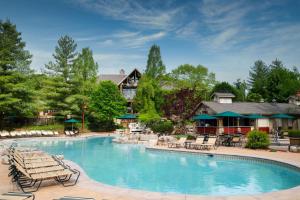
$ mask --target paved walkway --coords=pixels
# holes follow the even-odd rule
[[[65,187],[55,184],[41,187],[39,191],[35,193],[37,200],[49,200],[67,195],[72,196],[79,196],[92,197],[98,200],[142,200],[140,199],[152,200],[156,199],[163,200],[206,200],[210,199],[219,200],[269,200],[273,199],[284,200],[291,200],[300,199],[300,186],[287,190],[262,194],[261,195],[243,196],[210,197],[204,196],[186,195],[170,195],[162,193],[148,192],[143,191],[120,188],[106,185],[93,181],[74,163],[69,162],[72,166],[82,171],[82,174],[77,185],[72,187]],[[300,167],[300,154],[287,152],[273,152],[262,150],[253,150],[231,147],[219,147],[218,149],[209,151],[201,151],[201,153],[210,153],[221,154],[236,155],[249,156],[272,159],[279,161],[286,162]],[[7,176],[8,172],[8,166],[6,165],[0,164],[0,194],[9,191],[17,191],[15,184],[12,184]],[[155,149],[167,150],[167,147],[155,147]],[[172,149],[176,151],[187,151],[184,149]],[[200,153],[200,151],[189,150],[191,151]]]

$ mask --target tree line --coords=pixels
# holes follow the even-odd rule
[[[57,119],[63,121],[68,116],[82,119],[81,115],[85,113],[88,128],[97,130],[114,128],[113,118],[127,112],[126,100],[122,95],[116,85],[110,81],[102,81],[96,80],[100,65],[94,60],[92,50],[87,47],[78,51],[76,42],[71,37],[66,35],[59,38],[53,53],[53,61],[51,61],[42,68],[42,73],[37,73],[30,68],[32,56],[29,51],[25,49],[25,43],[15,25],[8,20],[0,22],[0,126],[4,127],[4,122],[13,118],[19,119],[36,117],[40,111],[51,110],[55,115]],[[139,114],[139,119],[149,125],[159,121],[163,116],[183,125],[196,111],[202,100],[210,100],[212,92],[231,92],[236,96],[234,101],[271,102],[287,102],[287,98],[300,89],[300,74],[296,67],[291,70],[277,59],[268,65],[261,61],[256,61],[250,69],[248,80],[237,79],[233,84],[226,82],[217,82],[214,73],[210,72],[206,66],[198,65],[182,64],[168,73],[161,57],[160,47],[154,44],[149,51],[146,68],[139,82],[133,105],[135,112]]]

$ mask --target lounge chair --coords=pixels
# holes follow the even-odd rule
[[[30,193],[26,193],[14,192],[8,192],[0,195],[0,200],[27,200],[31,199],[34,200],[35,198],[34,194]]]
[[[204,141],[204,137],[202,136],[198,137],[197,137],[196,141],[190,144],[190,148],[199,149],[203,146],[200,145],[202,145]]]
[[[1,131],[0,136],[3,137],[9,137],[9,135],[10,137],[9,132],[5,131]]]
[[[55,131],[52,133],[56,136],[58,136],[60,134],[56,131]]]
[[[233,137],[230,142],[230,146],[238,146],[236,145],[241,146],[242,142],[241,144],[241,138],[238,136],[233,136]]]
[[[52,199],[55,200],[96,200],[93,198],[89,198],[81,197],[77,197],[66,196],[62,197],[58,199]]]
[[[15,131],[11,131],[10,134],[11,137],[16,137],[17,135]]]
[[[34,192],[38,190],[41,185],[42,181],[53,179],[59,183],[66,187],[68,186],[72,186],[76,184],[80,176],[80,172],[75,169],[71,169],[68,165],[65,165],[62,161],[50,156],[52,160],[52,162],[56,162],[56,165],[52,165],[43,167],[38,166],[39,164],[44,162],[43,160],[46,155],[40,154],[40,161],[38,158],[37,154],[33,153],[35,156],[31,155],[30,159],[31,157],[36,159],[32,159],[26,160],[26,156],[15,152],[12,154],[13,158],[11,164],[9,176],[12,176],[12,181],[17,183],[23,192],[26,192],[27,188],[31,188],[30,192]],[[71,177],[75,176],[75,180],[71,181]]]
[[[211,148],[216,148],[216,144],[215,146],[217,138],[215,137],[209,137],[207,143],[202,144],[201,147],[201,148],[209,150]]]
[[[178,141],[174,142],[172,142],[168,143],[168,147],[170,148],[171,146],[171,148],[174,147],[178,148],[179,147],[184,147],[185,143],[187,139],[186,137],[181,137]]]

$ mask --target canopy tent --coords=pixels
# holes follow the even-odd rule
[[[73,125],[74,123],[78,123],[81,121],[74,119],[70,119],[63,121],[66,123],[71,123],[72,129],[73,132]]]
[[[294,119],[294,117],[286,114],[274,114],[276,115],[272,115],[271,118],[278,119]]]
[[[133,114],[125,114],[123,115],[115,118],[120,119],[137,119],[137,116]]]
[[[239,118],[245,117],[245,116],[238,113],[233,112],[229,111],[224,111],[226,112],[222,112],[215,115],[214,116],[218,118],[226,118],[227,116],[228,123],[227,128],[228,126],[227,130],[227,134],[229,134],[229,118],[237,118],[237,124],[239,127]]]

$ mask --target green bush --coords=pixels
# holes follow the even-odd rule
[[[89,115],[87,118],[87,125],[89,130],[94,131],[113,131],[118,127],[114,122],[113,120],[106,120],[100,119],[92,115]]]
[[[171,121],[158,121],[158,122],[151,124],[150,128],[156,133],[167,134],[171,134],[173,130],[173,125]]]
[[[300,131],[298,130],[289,130],[288,132],[288,136],[291,137],[296,138],[300,138]]]
[[[187,135],[187,140],[195,140],[197,138],[195,136],[191,135]]]
[[[268,134],[265,132],[255,130],[250,132],[249,132],[247,136],[248,140],[246,146],[246,148],[257,149],[264,149],[268,148],[268,147],[270,143]]]

